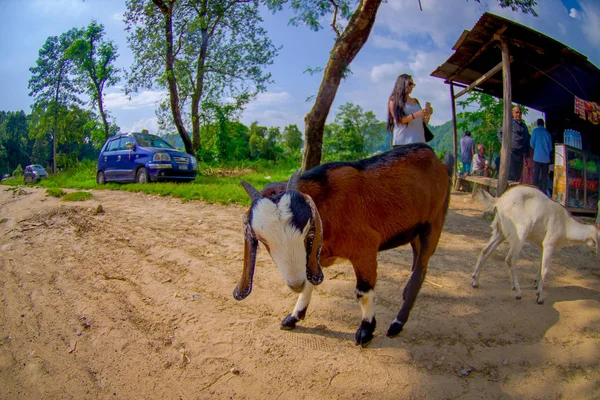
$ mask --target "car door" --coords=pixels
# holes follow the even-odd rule
[[[120,138],[115,138],[108,143],[105,150],[103,154],[104,171],[105,177],[107,181],[115,180],[119,179],[118,175],[117,154],[118,151]]]
[[[119,142],[119,147],[117,152],[117,156],[118,174],[120,180],[125,181],[135,181],[135,172],[136,168],[135,157],[134,151],[127,147],[127,143],[135,144],[133,137],[127,136],[121,138]]]

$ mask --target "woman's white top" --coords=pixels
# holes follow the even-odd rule
[[[423,122],[423,118],[418,117],[410,120],[408,124],[395,124],[393,136],[393,145],[400,145],[414,143],[425,143],[425,136]],[[405,104],[404,108],[404,112],[407,117],[421,109],[420,105],[417,103],[414,105]]]

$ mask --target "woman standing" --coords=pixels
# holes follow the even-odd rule
[[[388,116],[387,131],[393,134],[393,146],[413,143],[425,143],[425,135],[424,124],[428,124],[431,113],[434,111],[428,107],[422,109],[417,99],[409,96],[416,85],[411,76],[407,74],[402,74],[397,79],[388,102]]]

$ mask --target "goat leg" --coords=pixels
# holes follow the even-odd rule
[[[505,260],[507,266],[512,287],[512,290],[515,291],[515,299],[521,300],[522,296],[517,274],[514,267],[518,256],[522,247],[522,242],[518,242],[520,243],[512,244],[506,257]]]
[[[494,233],[492,237],[488,243],[482,250],[480,254],[477,262],[476,267],[472,275],[473,280],[472,283],[472,287],[477,288],[479,285],[479,278],[483,268],[484,263],[494,250],[504,241],[504,237],[499,230],[495,229]]]
[[[295,307],[292,313],[287,315],[283,320],[280,325],[280,329],[285,330],[292,330],[296,327],[296,323],[300,320],[304,320],[308,306],[310,302],[312,294],[313,289],[313,285],[307,281],[298,299]]]
[[[361,290],[357,287],[355,291],[356,296],[361,306],[362,318],[361,324],[355,335],[355,344],[365,347],[371,342],[376,327],[376,323],[374,307],[374,301],[375,293],[373,289],[368,290],[365,292]]]
[[[539,305],[544,303],[545,296],[543,292],[544,282],[547,276],[549,269],[550,260],[553,252],[553,246],[549,245],[544,245],[542,253],[542,262],[540,270],[538,272],[538,276],[539,276],[536,289],[537,300],[536,300]]]

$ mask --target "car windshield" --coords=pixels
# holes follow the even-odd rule
[[[45,172],[45,170],[42,166],[38,165],[33,165],[31,168],[36,171],[41,172]]]
[[[175,149],[171,145],[166,142],[161,138],[155,135],[143,133],[133,133],[134,136],[138,144],[143,147],[151,147],[158,148]]]

